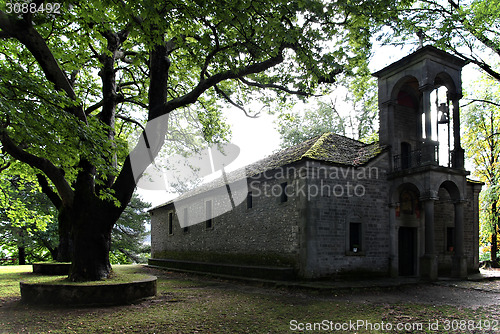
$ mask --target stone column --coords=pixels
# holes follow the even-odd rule
[[[422,109],[425,115],[425,123],[424,125],[426,141],[428,141],[432,140],[432,127],[431,106],[431,102],[430,95],[432,91],[435,88],[431,85],[426,85],[420,88],[420,89],[423,95],[422,100]]]
[[[422,164],[436,164],[436,148],[438,144],[438,141],[433,141],[432,136],[433,120],[431,114],[431,100],[430,96],[432,91],[434,90],[434,86],[430,84],[427,84],[419,88],[422,93],[422,110],[425,116],[424,127],[425,138],[424,143],[422,149]]]
[[[449,94],[449,98],[452,100],[453,110],[453,142],[454,144],[452,166],[456,168],[464,169],[464,151],[461,146],[460,129],[460,118],[459,101],[462,97],[461,94],[456,93],[454,94]]]
[[[467,278],[467,266],[466,259],[464,255],[464,208],[463,210],[464,202],[460,200],[454,203],[455,213],[454,219],[455,223],[454,235],[455,239],[454,252],[452,266],[452,276],[459,278]]]
[[[428,280],[436,280],[438,271],[437,257],[435,251],[434,221],[434,201],[437,199],[433,197],[428,197],[423,199],[425,212],[425,251],[423,255],[420,260],[420,265],[421,277]]]
[[[399,273],[398,262],[398,232],[396,224],[396,211],[397,203],[390,203],[389,206],[389,231],[390,243],[389,272],[391,277],[397,277]]]

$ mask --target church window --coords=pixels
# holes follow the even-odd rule
[[[205,203],[206,205],[206,218],[205,225],[206,229],[210,229],[213,228],[213,224],[212,209],[212,202],[213,201],[209,200]]]
[[[401,145],[401,168],[403,169],[407,169],[411,167],[412,166],[411,155],[411,146],[410,144],[406,142],[402,142]]]
[[[253,195],[251,191],[247,193],[247,209],[249,209],[253,208]]]
[[[362,224],[360,223],[350,223],[349,226],[349,251],[353,253],[358,253],[362,251],[363,250],[362,237]]]
[[[447,227],[446,232],[446,241],[447,251],[452,252],[454,249],[455,243],[455,239],[454,235],[455,231],[454,227]]]
[[[184,208],[184,225],[183,232],[186,233],[189,231],[188,220],[189,222],[188,217],[188,208]]]
[[[168,215],[168,234],[171,235],[173,234],[173,212],[169,212]]]
[[[281,182],[281,189],[280,198],[280,202],[283,203],[288,201],[288,196],[286,191],[287,189],[287,182],[283,182],[282,184]]]

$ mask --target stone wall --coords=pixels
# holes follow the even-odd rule
[[[227,263],[276,265],[292,265],[298,268],[299,250],[299,222],[304,212],[303,199],[299,192],[296,196],[293,189],[299,188],[304,181],[296,177],[297,167],[291,166],[285,172],[277,170],[246,179],[246,193],[252,193],[252,207],[248,208],[246,196],[234,209],[219,215],[212,220],[212,227],[207,228],[204,221],[189,227],[187,232],[179,224],[179,212],[203,210],[207,201],[212,201],[214,213],[227,204],[228,195],[226,187],[220,188],[215,192],[201,194],[167,206],[152,210],[152,258],[168,258]],[[173,227],[172,234],[168,234],[168,213],[173,213]],[[285,201],[282,197],[282,185],[286,182],[288,195]]]
[[[455,224],[454,220],[455,215],[454,210],[454,205],[447,190],[443,188],[440,188],[438,194],[439,200],[435,201],[434,206],[434,222],[435,248],[438,258],[438,268],[440,274],[450,274],[451,270],[453,253],[454,249],[448,249],[448,228],[454,228]],[[464,220],[464,232],[467,233],[468,225],[466,220]]]
[[[327,166],[317,163],[308,167],[311,175],[325,174],[329,176],[320,178],[314,177],[308,180],[310,189],[320,189],[319,193],[315,198],[310,191],[310,199],[308,203],[306,239],[308,244],[307,253],[307,263],[302,274],[307,277],[317,277],[339,275],[351,275],[355,276],[379,274],[388,275],[389,243],[388,202],[387,204],[388,184],[387,179],[388,161],[387,154],[383,154],[366,166],[360,168]],[[349,230],[351,222],[361,224],[361,241],[356,250],[350,249],[349,240]]]

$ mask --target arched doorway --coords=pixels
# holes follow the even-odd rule
[[[454,182],[448,180],[441,184],[438,191],[438,200],[435,201],[434,208],[434,221],[435,251],[437,256],[438,266],[438,274],[441,276],[463,276],[462,270],[464,266],[461,262],[463,259],[463,242],[464,238],[463,215],[463,202],[461,199],[460,192],[457,186]]]
[[[396,209],[397,241],[397,259],[398,276],[414,276],[418,275],[419,243],[419,232],[421,225],[420,215],[421,209],[419,199],[419,190],[412,184],[404,184],[398,188],[398,201]]]

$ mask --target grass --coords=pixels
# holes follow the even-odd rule
[[[361,320],[368,324],[392,323],[423,324],[423,331],[408,331],[408,333],[437,333],[427,329],[429,321],[439,321],[467,319],[492,319],[491,309],[482,308],[474,310],[452,306],[436,306],[421,304],[374,302],[360,302],[363,292],[346,292],[339,295],[259,287],[198,276],[192,276],[149,269],[138,266],[117,266],[113,269],[118,273],[126,275],[144,275],[150,273],[158,276],[158,296],[131,305],[95,308],[56,308],[27,306],[19,303],[19,279],[43,279],[30,274],[31,266],[0,267],[0,333],[198,333],[291,333],[291,321],[295,320],[305,326],[309,323],[328,321],[339,324]],[[364,327],[356,331],[337,331],[345,333],[388,333]],[[439,333],[447,333],[443,329]]]
[[[67,275],[55,275],[51,276],[36,274],[32,273],[32,265],[26,265],[22,266],[0,266],[0,298],[4,296],[15,296],[19,294],[19,281],[30,283],[61,284],[72,285],[92,285],[115,284],[141,280],[146,278],[149,276],[141,271],[141,267],[136,265],[127,265],[113,266],[113,271],[111,277],[105,280],[89,282],[72,282],[67,279]]]

